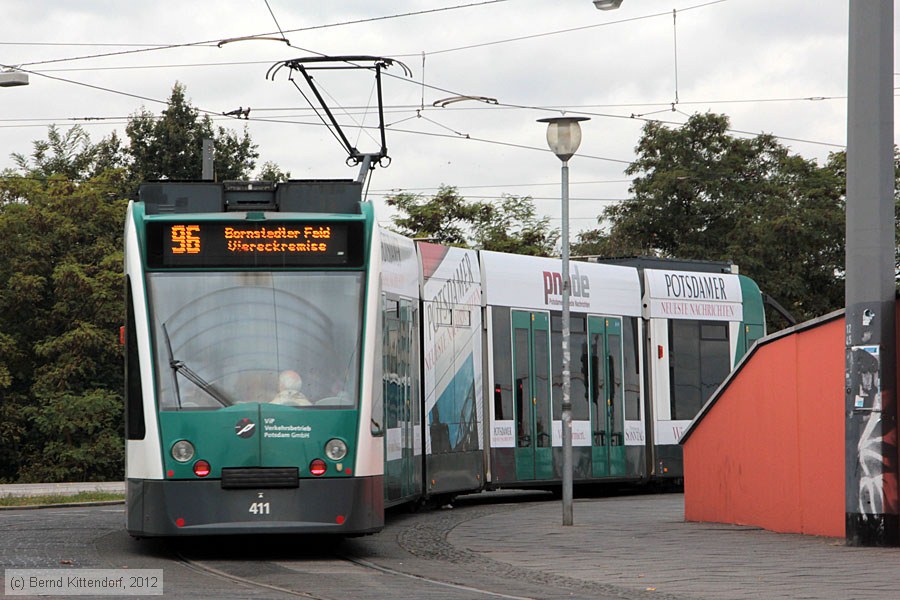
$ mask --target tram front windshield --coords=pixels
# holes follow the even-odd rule
[[[358,272],[214,272],[206,273],[151,273],[148,282],[155,345],[156,373],[160,410],[212,410],[240,403],[274,403],[301,408],[348,408],[357,405],[362,320],[363,274]]]

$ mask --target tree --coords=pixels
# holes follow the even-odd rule
[[[683,127],[672,129],[654,121],[646,125],[636,148],[637,158],[625,172],[636,176],[630,188],[631,198],[605,210],[603,217],[611,223],[607,234],[599,231],[583,233],[575,247],[577,253],[598,253],[606,255],[644,255],[706,260],[730,260],[801,320],[820,315],[843,305],[844,215],[844,183],[834,158],[820,168],[815,162],[790,153],[771,134],[747,139],[730,136],[726,116],[706,113],[693,115]]]
[[[123,475],[123,366],[117,331],[124,320],[122,274],[122,227],[127,201],[141,180],[155,178],[199,178],[201,139],[213,138],[217,146],[216,168],[220,179],[247,178],[258,155],[245,129],[243,136],[212,126],[209,116],[202,117],[186,102],[183,87],[175,84],[169,106],[160,120],[144,110],[128,122],[128,146],[114,133],[95,144],[78,125],[64,132],[51,125],[46,140],[35,141],[30,155],[13,154],[17,169],[0,172],[0,481],[66,481],[120,479]],[[264,173],[282,181],[290,176],[273,163],[264,164]]]
[[[419,194],[402,193],[387,197],[385,201],[388,206],[396,208],[401,213],[391,218],[399,234],[414,238],[427,238],[438,243],[450,245],[463,246],[467,245],[468,230],[478,217],[480,207],[467,202],[457,191],[455,187],[442,185],[436,195],[430,199],[424,199]]]
[[[99,175],[103,172],[125,168],[124,150],[115,131],[97,144],[93,144],[88,133],[77,124],[64,133],[54,125],[49,125],[47,140],[34,140],[32,153],[29,157],[19,153],[12,153],[11,157],[21,172],[32,178],[45,179],[54,175],[61,175],[71,180],[76,181]],[[11,171],[7,176],[15,175]]]
[[[256,176],[256,180],[263,181],[284,182],[290,180],[291,173],[289,172],[282,171],[280,167],[275,163],[271,161],[266,161],[262,166],[259,173]]]
[[[433,198],[427,199],[415,194],[403,193],[386,197],[386,204],[401,211],[391,218],[398,232],[409,237],[429,239],[438,243],[489,250],[546,256],[553,252],[558,235],[549,229],[549,217],[538,218],[531,198],[504,195],[499,205],[486,202],[470,202],[458,194],[457,188],[450,186],[441,186]]]
[[[133,177],[136,182],[157,179],[200,179],[202,172],[202,140],[212,138],[216,149],[214,163],[216,178],[220,180],[248,179],[254,168],[258,157],[257,146],[253,144],[246,127],[241,135],[221,127],[214,128],[209,114],[200,115],[198,110],[190,105],[185,95],[185,87],[176,82],[160,119],[145,108],[130,118],[125,130],[130,141],[128,149]]]
[[[64,134],[51,127],[46,141],[36,142],[31,156],[15,156],[19,171],[5,171],[0,178],[0,440],[0,481],[56,481],[116,479],[122,476],[122,357],[117,338],[118,327],[123,321],[121,228],[126,204],[119,192],[124,189],[125,175],[119,164],[117,138],[112,135],[96,146],[78,127]]]
[[[528,196],[524,198],[510,195],[504,195],[499,205],[484,203],[481,211],[473,224],[473,233],[474,246],[480,249],[539,256],[550,256],[554,251],[559,234],[549,229],[549,217],[538,218],[533,202]]]

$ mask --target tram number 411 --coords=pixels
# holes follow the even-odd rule
[[[250,505],[248,512],[254,515],[266,515],[270,514],[270,502],[255,502]]]

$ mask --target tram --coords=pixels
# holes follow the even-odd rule
[[[411,240],[379,228],[357,181],[330,180],[282,182],[157,182],[141,185],[139,201],[129,204],[125,228],[126,327],[126,529],[134,537],[268,533],[366,534],[382,529],[386,507],[484,490],[525,487],[559,488],[562,460],[561,274],[559,260],[449,247]],[[755,339],[765,334],[760,291],[749,278],[717,268],[677,270],[668,265],[606,264],[572,261],[571,321],[574,482],[578,484],[611,481],[644,482],[682,476],[678,435]]]

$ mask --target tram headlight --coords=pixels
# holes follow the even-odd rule
[[[343,459],[347,454],[348,449],[346,443],[339,439],[333,438],[326,443],[325,448],[326,457],[334,461],[338,461]]]
[[[172,445],[171,456],[177,461],[183,463],[190,461],[195,456],[195,450],[193,445],[187,440],[181,440]]]

